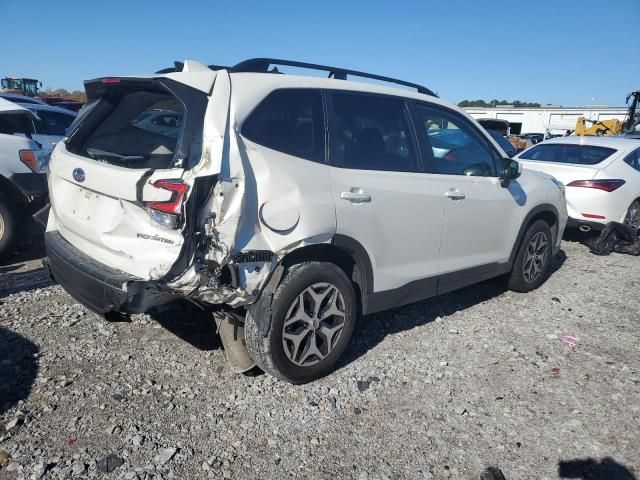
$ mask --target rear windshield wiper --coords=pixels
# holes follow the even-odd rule
[[[145,157],[140,155],[123,155],[113,152],[92,148],[87,148],[86,151],[88,155],[92,158],[97,160],[109,158],[118,160],[124,162],[129,162],[140,161],[145,159]]]

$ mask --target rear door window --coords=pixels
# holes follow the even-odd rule
[[[317,90],[297,89],[283,89],[274,91],[263,100],[248,117],[242,127],[242,135],[249,140],[274,150],[309,160],[324,162],[324,122],[321,93]]]
[[[615,149],[606,147],[586,145],[544,143],[536,145],[520,154],[519,158],[532,161],[562,163],[582,165],[595,165],[603,161],[615,153]]]
[[[403,100],[390,97],[369,95],[337,94],[330,95],[332,111],[333,112],[330,123],[330,164],[337,167],[372,170],[408,172],[420,170],[412,133],[406,108]]]
[[[431,155],[431,164],[427,169],[432,173],[454,175],[479,176],[496,176],[496,166],[499,156],[490,146],[486,138],[467,120],[460,115],[440,107],[417,103],[414,107],[414,120],[418,136],[424,144],[424,151],[427,156]]]

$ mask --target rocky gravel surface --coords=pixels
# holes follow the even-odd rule
[[[262,374],[236,375],[229,370],[210,318],[189,304],[178,304],[119,323],[107,323],[73,301],[59,286],[50,285],[35,266],[31,273],[0,266],[0,479],[112,478],[117,479],[261,478],[453,479],[632,479],[640,476],[640,258],[617,255],[596,258],[578,243],[565,242],[550,279],[538,290],[527,295],[506,291],[501,281],[486,282],[441,297],[361,319],[347,355],[336,372],[316,382],[295,387]]]

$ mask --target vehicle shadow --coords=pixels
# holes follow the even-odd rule
[[[36,355],[40,350],[34,343],[22,336],[0,325],[0,415],[12,408],[18,402],[25,399],[30,393],[38,371],[38,367]]]
[[[0,268],[4,268],[4,271],[9,271],[12,269],[19,268],[18,264],[35,260],[45,257],[44,236],[44,227],[37,225],[33,222],[28,228],[27,232],[23,233],[16,244],[13,254],[0,262]]]
[[[22,272],[15,272],[23,265],[17,264],[14,268],[4,267],[0,267],[0,299],[11,294],[19,292],[26,292],[52,285],[54,282],[51,278],[48,272],[44,267]]]
[[[154,308],[148,312],[151,318],[157,322],[164,328],[179,338],[187,342],[200,350],[206,351],[215,350],[221,348],[221,343],[219,337],[216,332],[216,324],[211,312],[204,311],[193,304],[185,300],[180,300],[175,302]]]
[[[356,360],[381,342],[388,336],[433,322],[439,317],[445,317],[491,299],[508,291],[506,278],[502,276],[473,285],[433,298],[387,311],[365,316],[356,324],[351,343],[338,363],[338,369]],[[561,250],[552,260],[548,272],[549,277],[559,270],[567,258],[565,252]]]
[[[558,462],[558,474],[559,478],[590,480],[636,480],[637,478],[630,469],[607,456],[600,461],[592,458],[578,459]]]

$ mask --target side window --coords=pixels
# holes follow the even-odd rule
[[[266,97],[247,118],[242,127],[242,135],[252,141],[269,148],[288,154],[314,161],[324,162],[324,124],[321,91],[300,89],[276,90]]]
[[[432,173],[455,175],[480,176],[496,176],[495,160],[497,156],[490,148],[487,143],[473,127],[460,116],[440,108],[427,106],[422,104],[416,104],[414,109],[415,115],[415,124],[418,135],[424,143],[426,151],[432,153]]]
[[[635,169],[639,171],[640,171],[640,149],[636,149],[636,150],[628,155],[624,160],[625,162]]]
[[[68,127],[69,127],[75,116],[44,110],[35,111],[41,120],[42,121],[36,121],[36,133],[48,135],[64,136]]]
[[[331,141],[330,164],[339,167],[359,169],[391,171],[418,171],[419,167],[406,112],[404,101],[390,98],[365,95],[333,94],[331,98],[333,107],[333,116],[330,122],[330,135]]]

